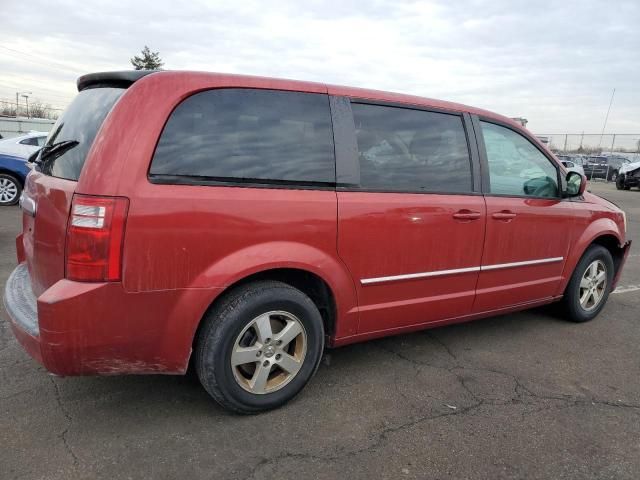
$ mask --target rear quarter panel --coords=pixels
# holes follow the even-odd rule
[[[124,288],[130,292],[138,292],[180,289],[202,289],[203,293],[212,288],[217,292],[254,273],[277,268],[296,268],[315,273],[330,286],[334,294],[339,315],[342,319],[335,334],[354,334],[357,327],[355,291],[353,281],[337,256],[337,203],[335,191],[171,185],[157,185],[141,182],[130,205],[126,231],[123,267]],[[185,316],[200,318],[203,312],[185,312]]]
[[[252,273],[275,268],[300,268],[317,274],[327,282],[334,293],[338,315],[342,320],[337,327],[336,336],[356,333],[357,326],[357,305],[353,281],[337,255],[337,201],[335,190],[308,190],[151,184],[147,175],[156,144],[169,115],[182,100],[202,90],[236,87],[288,90],[312,93],[327,93],[326,86],[312,83],[209,74],[160,72],[144,77],[129,88],[107,117],[95,140],[84,167],[76,191],[84,194],[123,196],[130,199],[124,246],[123,279],[125,290],[133,293],[166,290],[198,290],[212,302],[221,289]],[[202,308],[193,308],[174,320],[186,323],[194,331],[203,313]]]

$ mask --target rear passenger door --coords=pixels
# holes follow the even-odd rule
[[[485,223],[485,207],[479,184],[477,156],[467,135],[473,135],[469,117],[455,112],[431,110],[332,97],[337,162],[338,228],[338,252],[354,278],[358,295],[360,318],[359,333],[397,329],[469,314],[473,303],[483,246]]]

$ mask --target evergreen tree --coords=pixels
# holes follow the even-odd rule
[[[159,70],[164,64],[161,59],[158,52],[151,52],[148,46],[146,44],[141,52],[141,56],[135,56],[132,58],[130,60],[135,70]]]

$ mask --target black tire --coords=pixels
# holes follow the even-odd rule
[[[321,360],[324,347],[324,331],[322,318],[316,306],[308,296],[287,284],[277,281],[257,281],[237,288],[227,294],[206,314],[196,342],[195,359],[195,367],[200,381],[209,394],[221,405],[231,411],[244,414],[251,414],[279,407],[286,403],[299,393],[316,372]],[[231,357],[236,341],[245,328],[257,317],[271,311],[285,311],[297,317],[304,328],[306,336],[306,354],[299,369],[289,382],[277,390],[270,393],[256,394],[245,390],[236,379],[231,363]]]
[[[19,200],[22,190],[22,186],[19,180],[15,177],[11,175],[7,174],[0,174],[0,206],[8,206],[17,204]],[[11,198],[3,198],[5,193],[4,188],[11,188]],[[7,194],[9,193],[9,190],[6,190]],[[15,190],[15,194],[13,193]]]
[[[624,174],[620,175],[618,175],[616,179],[616,189],[618,190],[622,190],[624,187]]]
[[[566,315],[568,320],[575,322],[586,322],[595,318],[600,312],[606,303],[611,290],[612,283],[615,273],[613,260],[610,252],[604,247],[600,245],[591,245],[585,252],[576,267],[563,296],[563,302]],[[580,302],[580,283],[588,267],[596,260],[600,260],[604,265],[606,269],[606,286],[602,297],[598,305],[592,310],[588,311],[584,309]]]

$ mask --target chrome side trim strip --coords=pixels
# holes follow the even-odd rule
[[[489,265],[485,266],[481,266],[481,270],[492,270],[499,269],[516,267],[523,266],[558,262],[562,261],[564,257],[555,257],[549,258],[535,260],[516,262],[510,263]]]
[[[362,285],[368,285],[389,282],[415,279],[432,277],[450,275],[480,271],[501,269],[532,265],[551,263],[563,261],[564,257],[554,257],[549,258],[501,264],[487,265],[446,270],[440,270],[428,272],[424,272],[409,274],[361,279],[360,281]]]
[[[471,272],[480,271],[481,267],[469,267],[465,268],[446,270],[442,270],[410,274],[362,279],[361,284],[365,285],[385,282],[405,280],[438,276],[448,275]]]

